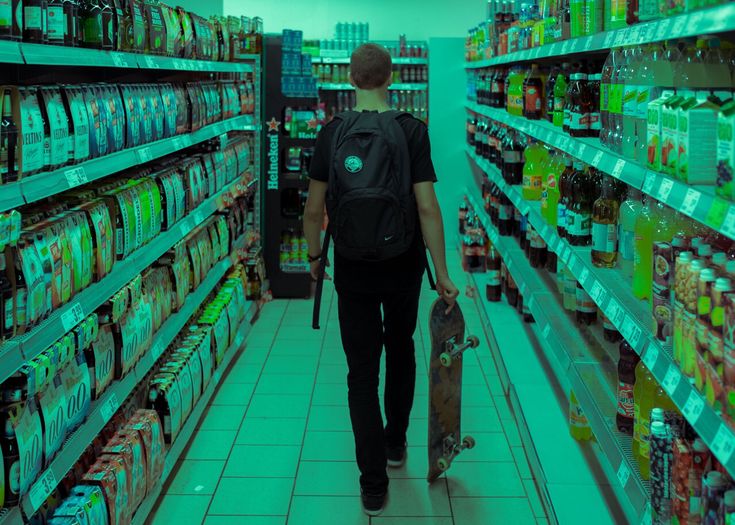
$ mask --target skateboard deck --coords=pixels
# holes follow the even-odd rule
[[[468,436],[463,439],[460,435],[461,411],[462,355],[466,349],[478,347],[479,340],[471,335],[465,343],[465,321],[458,303],[449,314],[445,314],[447,304],[441,299],[437,299],[432,306],[430,314],[429,324],[431,340],[431,354],[429,372],[429,418],[428,445],[429,469],[427,480],[432,482],[448,469],[453,459],[463,450],[474,446],[474,440]]]

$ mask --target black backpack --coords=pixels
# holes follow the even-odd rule
[[[335,116],[341,121],[335,133],[332,146],[333,161],[331,165],[326,202],[331,234],[337,251],[345,258],[360,261],[381,261],[395,257],[407,251],[414,241],[418,220],[416,201],[413,192],[410,155],[405,134],[397,119],[408,114],[397,111],[359,113],[352,111]]]

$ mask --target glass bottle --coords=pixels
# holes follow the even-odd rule
[[[46,12],[47,20],[47,31],[48,43],[52,45],[65,45],[65,31],[66,27],[64,15],[64,4],[63,0],[49,0],[48,3]]]
[[[498,302],[501,298],[501,259],[499,254],[493,245],[491,245],[487,255],[487,273],[486,296],[487,300],[493,302]]]
[[[5,88],[3,95],[2,112],[2,119],[0,122],[0,184],[18,181],[18,160],[17,156],[18,150],[18,130],[13,117],[11,91]]]
[[[564,168],[559,179],[559,200],[557,208],[557,232],[561,238],[567,238],[567,217],[568,207],[571,206],[571,181],[574,171],[572,158],[568,156],[564,156]]]
[[[507,134],[507,139],[503,149],[503,177],[508,184],[515,185],[522,184],[523,178],[524,157],[523,159],[524,144],[519,134],[509,130]]]
[[[533,63],[530,70],[525,78],[523,82],[523,97],[524,101],[523,112],[523,116],[532,120],[537,120],[541,118],[543,109],[543,84],[537,64]]]
[[[618,252],[618,219],[619,207],[612,177],[604,177],[601,196],[594,202],[592,216],[592,249],[591,254],[592,262],[596,267],[611,268],[616,264]]]
[[[23,0],[22,4],[23,14],[23,41],[42,44],[45,38],[44,31],[44,9],[43,0]]]
[[[22,28],[18,26],[18,21],[17,12],[21,4],[19,0],[3,0],[0,4],[0,39],[5,40],[20,40],[22,36]]]
[[[591,243],[592,202],[590,198],[590,192],[591,180],[589,174],[585,172],[581,161],[575,161],[574,166],[575,171],[572,180],[572,203],[567,212],[567,237],[570,243],[575,246],[589,246]]]
[[[636,381],[636,371],[640,358],[627,341],[623,340],[619,346],[617,404],[616,424],[618,431],[629,435],[633,435],[634,416],[634,392]]]

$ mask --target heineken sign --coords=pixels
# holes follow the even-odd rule
[[[267,139],[267,145],[268,149],[267,154],[268,161],[267,178],[267,190],[278,190],[279,186],[279,129],[281,123],[273,117],[267,124],[268,128]]]

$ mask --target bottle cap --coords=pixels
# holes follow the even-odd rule
[[[690,263],[693,259],[693,253],[689,251],[684,251],[679,254],[678,258],[680,263]]]
[[[704,262],[702,260],[698,259],[694,259],[691,263],[690,268],[693,271],[701,271],[705,266]]]
[[[713,486],[720,486],[725,485],[725,481],[724,477],[721,472],[717,471],[711,471],[707,474],[705,479],[708,485]]]
[[[573,73],[570,77],[570,78],[572,81],[579,80],[585,80],[587,79],[587,75],[583,73]]]
[[[651,434],[657,436],[666,436],[666,427],[664,421],[653,421],[651,424]]]
[[[726,263],[726,264],[725,268],[727,273],[735,275],[735,260],[731,260]]]
[[[724,277],[716,278],[715,285],[715,290],[719,292],[727,292],[732,290],[732,281],[728,278]]]
[[[701,438],[697,437],[694,441],[692,446],[694,451],[702,453],[707,452],[708,452],[708,449],[706,445]]]
[[[710,245],[703,243],[698,246],[697,251],[698,249],[698,255],[701,257],[711,257],[712,253],[712,249]]]
[[[701,271],[699,279],[700,281],[709,282],[714,282],[716,278],[716,275],[714,269],[710,268],[705,268]]]
[[[726,253],[722,252],[717,252],[712,255],[712,261],[713,265],[722,267],[726,265],[727,263],[727,257]]]
[[[664,420],[664,411],[661,407],[656,407],[652,409],[651,414],[651,421],[658,421],[663,422]]]

